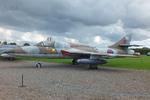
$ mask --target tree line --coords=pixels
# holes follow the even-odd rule
[[[18,44],[14,42],[8,43],[6,41],[2,42],[0,40],[0,44],[5,45],[16,45]],[[30,46],[30,44],[28,43],[24,43],[23,46]]]
[[[144,47],[142,48],[136,48],[132,49],[136,52],[138,52],[142,55],[146,55],[149,51],[150,53],[150,48]]]

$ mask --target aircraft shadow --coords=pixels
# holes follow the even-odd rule
[[[77,70],[90,71],[94,71],[109,72],[118,72],[116,73],[121,72],[129,72],[130,70],[125,69],[113,68],[109,67],[99,66],[98,69],[90,69],[89,70],[88,65],[76,65],[68,64],[64,64],[58,63],[60,64],[56,63],[52,64],[54,63],[51,64],[51,62],[49,65],[45,65],[41,67],[43,68],[47,68],[50,69],[51,68],[60,69],[73,70]]]
[[[87,71],[102,72],[115,72],[120,73],[125,72],[129,72],[130,70],[116,68],[104,67],[102,66],[101,68],[100,65],[98,69],[88,69],[88,65],[78,65],[66,64],[62,64],[58,63],[60,64],[56,63],[44,63],[43,61],[42,65],[42,68],[37,68],[35,67],[35,63],[33,62],[34,63],[19,64],[18,64],[19,62],[16,63],[16,67],[14,64],[12,67],[10,62],[7,63],[10,63],[10,65],[6,67],[5,66],[1,67],[0,68],[1,69],[10,68],[14,69],[12,68],[23,69],[58,69],[62,70],[60,69],[65,70],[63,69],[68,70],[74,70],[83,71]]]

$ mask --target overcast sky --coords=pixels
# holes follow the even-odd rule
[[[72,41],[80,41],[84,43],[96,46],[104,45],[108,45],[116,41],[122,37],[127,34],[132,34],[133,39],[133,43],[138,43],[150,46],[150,0],[0,0],[0,40],[14,40],[33,41],[37,42],[43,40],[48,36],[53,36],[58,37],[56,36],[66,37]]]

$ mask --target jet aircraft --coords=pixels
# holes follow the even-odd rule
[[[106,58],[111,57],[133,57],[134,53],[135,53],[134,50],[130,50],[129,47],[132,46],[139,46],[137,45],[130,45],[131,38],[130,35],[128,35],[124,37],[119,41],[112,45],[107,48],[97,48],[86,45],[79,43],[73,43],[62,41],[56,41],[51,38],[50,37],[47,41],[43,41],[33,46],[29,46],[17,47],[13,49],[9,50],[8,50],[1,55],[3,57],[8,56],[12,57],[17,56],[24,56],[39,57],[58,58],[70,58],[74,59],[72,61],[73,64],[85,64],[89,65],[89,69],[97,69],[99,64],[103,64],[107,63]],[[35,65],[37,66],[41,66],[40,62]]]
[[[8,51],[14,48],[18,47],[20,46],[14,45],[0,45],[0,53],[3,58],[6,58],[10,59],[11,61],[12,56],[11,58],[9,54],[9,57],[7,54],[6,56],[4,52]],[[6,57],[4,57],[4,56],[5,56]]]

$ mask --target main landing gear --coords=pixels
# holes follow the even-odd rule
[[[73,59],[72,62],[73,65],[77,65],[77,59]]]

